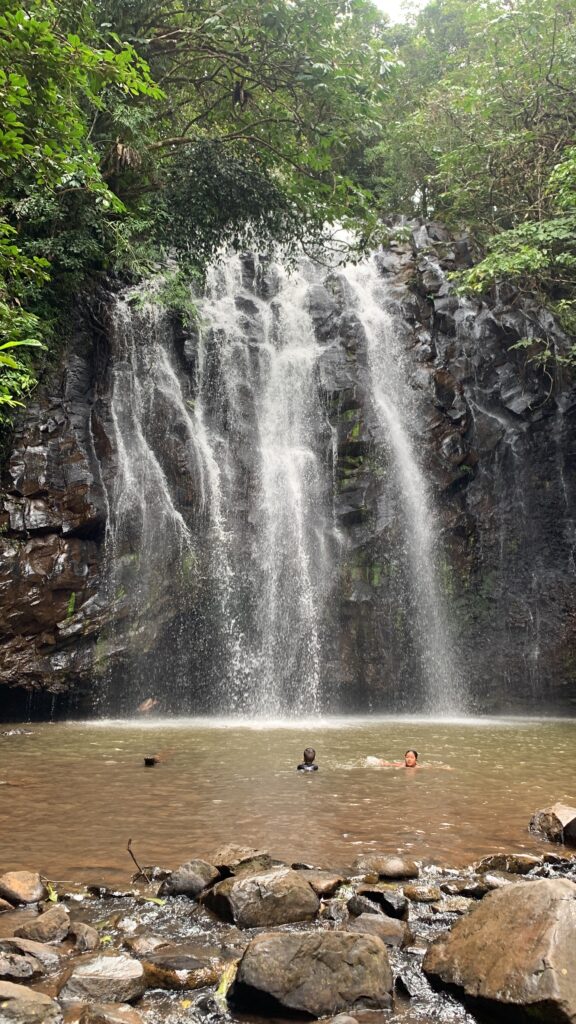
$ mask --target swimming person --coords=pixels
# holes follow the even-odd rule
[[[366,766],[375,766],[397,768],[413,768],[418,767],[417,761],[418,759],[418,752],[412,748],[409,748],[405,753],[403,762],[390,762],[383,759],[372,756],[366,757]]]
[[[154,696],[152,696],[147,698],[137,707],[136,711],[140,714],[149,714],[153,709],[159,705],[159,700]]]
[[[316,755],[315,749],[308,747],[303,751],[304,762],[297,766],[297,771],[310,772],[318,770],[318,765],[314,763]]]

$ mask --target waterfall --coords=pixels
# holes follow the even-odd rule
[[[205,438],[212,464],[221,466],[220,479],[225,486],[229,521],[226,537],[233,540],[230,558],[244,561],[227,576],[227,607],[236,607],[242,623],[230,696],[231,705],[251,714],[314,713],[320,711],[321,638],[324,596],[329,573],[329,539],[325,510],[330,486],[323,460],[321,433],[322,410],[314,376],[318,347],[305,305],[307,282],[302,275],[289,276],[279,266],[270,271],[275,293],[271,300],[258,294],[258,279],[263,269],[256,259],[253,267],[236,255],[210,272],[202,314],[197,408],[206,420]],[[244,516],[232,515],[234,508],[242,507]]]
[[[443,713],[455,713],[463,710],[463,689],[454,652],[454,642],[439,582],[439,547],[438,528],[432,498],[422,465],[416,453],[418,422],[417,391],[409,385],[410,372],[398,325],[389,311],[392,302],[373,257],[368,263],[346,268],[342,273],[350,291],[350,298],[366,336],[369,393],[379,429],[379,440],[387,450],[392,467],[403,519],[404,549],[408,571],[406,587],[414,605],[414,629],[425,686],[426,710]]]
[[[402,601],[426,694],[426,709],[448,713],[462,708],[453,644],[438,575],[440,549],[433,500],[417,450],[418,399],[410,380],[401,335],[388,309],[390,301],[374,261],[328,273],[306,262],[294,273],[254,257],[233,255],[210,269],[196,327],[185,337],[168,314],[130,293],[116,301],[109,420],[116,465],[107,489],[110,509],[107,544],[116,633],[130,630],[139,652],[131,666],[133,702],[156,692],[167,711],[199,710],[255,716],[318,714],[339,689],[330,677],[337,664],[339,618],[346,613],[337,587],[350,557],[351,544],[338,510],[340,401],[332,402],[323,380],[323,359],[334,358],[348,374],[350,355],[337,336],[327,336],[325,324],[339,316],[358,341],[357,389],[372,411],[372,444],[389,465],[404,540]],[[164,637],[160,660],[148,656],[159,637]],[[389,678],[381,678],[381,693],[394,692]],[[377,592],[370,599],[378,617]]]

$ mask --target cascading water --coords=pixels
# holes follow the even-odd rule
[[[373,420],[371,444],[385,456],[395,481],[397,516],[402,518],[407,578],[399,593],[412,647],[416,651],[426,710],[448,713],[463,709],[451,639],[437,577],[438,540],[430,491],[416,453],[417,398],[408,381],[400,342],[376,262],[327,273],[308,263],[292,274],[251,257],[232,256],[210,270],[194,336],[176,337],[173,320],[150,304],[138,307],[125,298],[116,307],[111,407],[112,439],[117,455],[116,476],[108,491],[111,595],[117,606],[116,624],[129,620],[142,654],[133,665],[133,699],[156,693],[167,711],[199,710],[248,715],[304,715],[337,709],[343,683],[333,683],[339,609],[337,585],[349,558],[351,543],[335,510],[340,477],[337,415],[322,380],[326,359],[333,357],[337,343],[325,336],[324,324],[331,317],[316,304],[341,289],[345,306],[342,317],[364,354],[359,357]],[[165,658],[151,666],[147,653],[163,633]],[[383,679],[381,693],[394,691]]]
[[[373,258],[367,263],[347,268],[341,271],[350,291],[350,300],[364,329],[366,338],[369,391],[379,429],[379,441],[387,449],[398,491],[399,504],[403,515],[404,548],[409,575],[407,582],[408,594],[414,605],[414,631],[424,679],[426,710],[445,714],[463,711],[465,702],[453,647],[454,642],[438,580],[438,531],[430,490],[416,452],[418,413],[416,392],[409,384],[409,372],[397,325],[388,309],[391,303],[376,263]]]
[[[235,649],[234,676],[227,691],[228,705],[248,713],[312,713],[320,711],[320,659],[323,606],[329,574],[330,533],[325,513],[330,487],[322,461],[322,411],[314,376],[318,348],[305,306],[307,283],[301,274],[290,278],[277,266],[271,275],[276,293],[271,301],[257,294],[260,266],[232,256],[223,267],[214,268],[209,276],[206,300],[202,307],[197,409],[202,409],[202,422],[210,423],[204,434],[212,465],[219,465],[218,508],[225,500],[229,518],[225,543],[230,544],[229,561],[237,564],[228,578],[227,608],[236,607],[242,624]],[[231,521],[231,513],[239,506],[245,513]]]

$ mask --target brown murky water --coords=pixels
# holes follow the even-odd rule
[[[26,725],[33,735],[0,736],[0,870],[34,867],[53,879],[126,883],[134,869],[125,848],[129,837],[141,863],[173,866],[230,841],[262,847],[284,859],[345,866],[362,850],[378,849],[407,853],[425,861],[458,866],[489,853],[505,850],[543,852],[549,845],[527,834],[527,824],[533,810],[557,800],[576,803],[576,721],[532,720],[478,720],[463,722],[348,720],[254,726],[195,720]],[[416,771],[364,767],[363,760],[368,753],[396,759],[410,746],[418,748],[423,767]],[[320,771],[304,776],[294,770],[306,745],[315,745]],[[163,752],[164,761],[152,769],[143,768],[144,754]]]

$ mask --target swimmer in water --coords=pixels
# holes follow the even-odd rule
[[[418,752],[412,748],[410,748],[405,753],[403,762],[390,762],[383,759],[370,756],[366,759],[366,766],[375,766],[395,768],[414,768],[419,767],[417,763],[418,757]]]
[[[139,714],[146,714],[150,713],[153,709],[159,705],[159,701],[153,696],[151,696],[143,701],[136,709]]]
[[[382,767],[399,769],[404,768],[410,769],[421,768],[435,768],[452,771],[453,770],[450,766],[442,764],[418,765],[418,752],[414,749],[410,747],[405,753],[403,762],[390,762],[383,759],[372,756],[366,757],[365,765],[372,767]]]
[[[305,761],[297,766],[297,771],[308,772],[317,771],[319,766],[314,763],[316,754],[315,750],[309,747],[304,750],[303,755]]]

